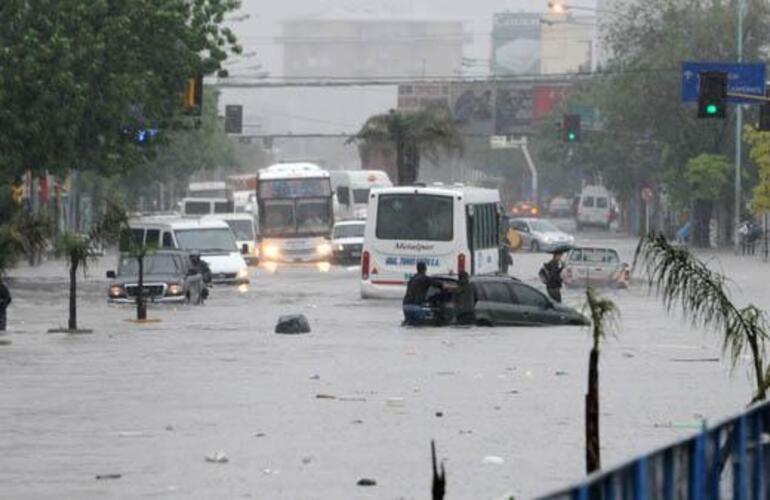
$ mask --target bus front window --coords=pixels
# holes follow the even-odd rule
[[[299,232],[323,232],[328,231],[331,224],[331,215],[328,202],[324,200],[318,201],[298,201],[297,208],[297,228]]]
[[[266,234],[286,234],[295,232],[294,211],[293,201],[264,201],[264,219],[265,227],[261,230]]]
[[[412,194],[390,194],[380,196],[378,203],[376,233],[376,238],[384,240],[414,240],[437,241],[451,241],[453,237],[453,199],[447,196]]]

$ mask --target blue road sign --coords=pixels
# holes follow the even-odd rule
[[[728,93],[733,92],[761,96],[765,96],[766,68],[765,63],[734,63],[712,62],[682,62],[681,89],[681,97],[683,102],[698,102],[699,73],[711,71],[728,73]],[[736,102],[757,103],[757,101],[733,97],[728,97],[729,102]]]

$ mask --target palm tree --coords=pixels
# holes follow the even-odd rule
[[[747,349],[752,357],[756,391],[751,403],[766,399],[767,390],[770,386],[770,367],[765,367],[764,357],[765,343],[768,338],[767,321],[763,312],[753,305],[739,307],[731,301],[726,279],[723,275],[711,270],[685,248],[673,247],[662,234],[650,233],[639,241],[634,262],[642,265],[643,273],[647,276],[650,287],[654,287],[661,296],[665,307],[669,310],[678,305],[694,326],[708,327],[721,332],[723,336],[723,350],[729,352],[733,368]]]
[[[19,213],[8,223],[0,225],[0,274],[15,264],[19,256],[26,255],[31,261],[35,261],[47,244],[47,235],[50,229],[50,222],[48,218],[42,215],[23,213]]]
[[[78,332],[77,319],[77,271],[82,268],[85,277],[85,275],[89,261],[96,257],[95,247],[103,243],[110,243],[117,240],[122,221],[126,219],[126,213],[115,204],[108,202],[107,207],[101,218],[87,235],[66,231],[61,234],[57,240],[55,246],[56,256],[64,256],[67,260],[69,275],[69,312],[67,332]]]
[[[619,312],[616,306],[611,300],[598,295],[590,286],[586,291],[586,305],[592,321],[592,347],[589,360],[588,385],[588,391],[585,398],[586,458],[586,470],[588,474],[601,469],[600,450],[599,421],[599,373],[598,369],[600,340],[605,337],[607,332],[616,325],[619,316]]]
[[[395,157],[396,175],[396,185],[410,185],[418,181],[420,162],[423,155],[431,160],[437,160],[441,152],[460,152],[462,148],[462,141],[453,118],[448,109],[433,108],[416,111],[398,111],[391,109],[388,113],[376,115],[369,118],[357,134],[347,142],[357,142],[362,160],[366,165],[368,157],[378,151],[389,158]]]

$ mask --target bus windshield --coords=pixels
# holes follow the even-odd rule
[[[210,229],[188,229],[175,231],[177,241],[180,247],[186,250],[201,251],[223,251],[230,252],[237,251],[238,249],[232,233],[229,228],[212,228]]]
[[[413,240],[436,241],[451,241],[453,237],[453,199],[449,196],[414,194],[384,194],[379,197],[378,204],[376,228],[376,238],[384,240]]]

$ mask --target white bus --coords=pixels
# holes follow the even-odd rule
[[[372,188],[392,187],[392,182],[384,171],[360,170],[349,170],[347,171],[330,171],[332,186],[335,196],[335,217],[339,220],[366,219],[367,211],[369,193]]]
[[[375,189],[370,193],[361,264],[361,297],[366,298],[403,298],[406,283],[415,272],[417,261],[426,262],[429,274],[456,274],[463,270],[473,275],[500,272],[500,236],[503,211],[498,190],[471,187],[434,185],[429,187],[416,186]]]
[[[330,235],[334,222],[331,182],[329,173],[315,164],[305,163],[274,164],[258,173],[257,194],[259,225],[261,240],[260,258],[261,262],[321,262],[330,260],[332,251],[330,240]]]
[[[221,214],[234,213],[235,210],[233,201],[225,198],[191,198],[187,197],[180,201],[181,212],[184,216],[199,217],[212,214]]]
[[[228,194],[226,183],[221,181],[210,181],[206,182],[192,182],[188,184],[187,197],[192,198],[227,198]]]

